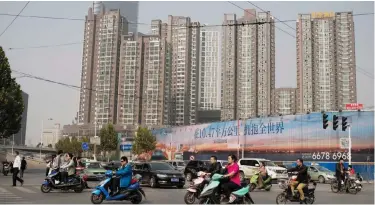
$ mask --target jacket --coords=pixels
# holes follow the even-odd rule
[[[117,172],[116,171],[116,175],[121,177],[120,180],[120,187],[123,188],[127,188],[130,184],[132,177],[132,168],[130,164],[129,163],[125,166],[121,166]]]
[[[336,171],[335,169],[336,176],[341,176],[345,173],[341,173],[341,170],[340,163],[337,163],[336,166]],[[343,163],[342,166],[342,171],[345,172],[346,170],[345,166],[344,165]]]
[[[220,164],[216,162],[217,163],[212,163],[209,168],[208,172],[211,173],[211,176],[215,174],[219,174],[221,172],[221,168]]]
[[[74,175],[75,173],[75,169],[74,162],[71,158],[71,160],[67,162],[67,163],[60,167],[66,169],[67,169],[68,175],[71,176],[69,175]]]
[[[21,160],[20,156],[17,155],[15,158],[13,166],[13,168],[16,168],[21,169]]]
[[[298,172],[297,179],[298,182],[301,183],[308,183],[308,178],[309,180],[307,168],[303,163],[301,166],[298,166],[298,165],[294,168],[292,168],[288,169],[288,172]]]
[[[27,164],[26,160],[22,160],[21,163],[21,170],[25,170],[27,166]]]

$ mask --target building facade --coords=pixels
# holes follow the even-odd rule
[[[17,145],[25,145],[26,132],[27,124],[27,119],[28,105],[28,101],[29,95],[23,91],[22,92],[22,96],[23,100],[24,110],[22,114],[21,128],[20,129],[18,133],[14,135],[14,144]]]
[[[296,88],[276,88],[275,91],[275,110],[276,114],[281,115],[294,115],[296,112]]]
[[[117,119],[117,101],[118,75],[119,69],[120,41],[121,35],[127,34],[127,20],[121,16],[119,10],[112,10],[105,12],[102,7],[100,14],[95,14],[90,7],[87,17],[86,15],[82,68],[80,102],[78,120],[80,124],[90,123],[101,124],[116,123]]]
[[[221,90],[220,87],[220,78],[221,74],[220,59],[220,45],[221,39],[220,32],[217,28],[207,27],[202,27],[200,33],[200,54],[199,70],[198,93],[198,110],[220,110],[220,106],[221,102],[220,95]]]
[[[137,33],[139,8],[139,1],[95,1],[94,4],[94,13],[96,10],[96,14],[99,14],[101,9],[104,7],[105,12],[106,11],[119,9],[120,11],[120,15],[128,20],[129,24],[129,32],[136,33]]]
[[[351,12],[299,14],[297,22],[297,105],[299,113],[326,111],[344,110],[347,103],[356,103],[356,74],[355,51],[354,25],[352,12]]]
[[[225,14],[224,17],[222,37],[222,78],[221,83],[222,89],[221,100],[221,119],[226,121],[228,120],[252,118],[258,116],[268,116],[275,113],[274,107],[275,103],[275,39],[274,22],[273,18],[269,12],[261,12],[257,13],[255,9],[245,9],[244,16],[238,19],[235,14]]]
[[[52,127],[54,128],[49,128],[43,129],[42,140],[42,146],[45,147],[50,147],[55,148],[55,145],[59,140],[62,136],[62,131],[60,128],[60,124],[56,124]]]

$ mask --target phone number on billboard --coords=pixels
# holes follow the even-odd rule
[[[313,152],[315,153],[310,153],[308,154],[304,153],[302,157],[302,158],[306,159],[319,160],[333,160],[335,161],[340,159],[341,158],[344,160],[348,160],[350,157],[348,153],[346,152],[332,152],[334,153],[326,152]]]

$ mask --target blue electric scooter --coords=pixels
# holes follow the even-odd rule
[[[104,201],[102,200],[111,201],[122,201],[124,200],[129,201],[133,204],[137,204],[141,203],[142,199],[142,195],[146,198],[145,194],[141,187],[139,181],[140,183],[141,176],[137,174],[133,178],[129,187],[124,190],[120,190],[119,193],[113,196],[110,196],[108,189],[109,184],[112,178],[115,177],[115,172],[109,170],[104,174],[107,178],[101,181],[99,184],[92,193],[91,198],[91,202],[94,204],[100,204]]]

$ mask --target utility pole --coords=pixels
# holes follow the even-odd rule
[[[13,133],[13,137],[12,150],[12,156],[14,153],[13,154],[14,149],[14,135]]]
[[[351,153],[352,146],[351,133],[351,127],[349,123],[348,130],[349,145],[348,155],[349,161],[349,165],[351,165],[352,158]]]

